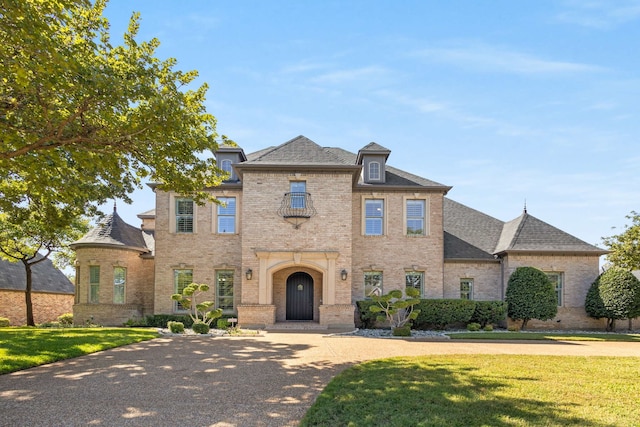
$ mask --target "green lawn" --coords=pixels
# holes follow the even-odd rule
[[[524,426],[640,426],[640,406],[637,401],[640,394],[640,357],[582,357],[568,356],[456,355],[394,358],[367,362],[348,369],[333,379],[319,396],[302,421],[301,426],[462,426],[466,427],[483,426],[499,427]]]
[[[128,344],[152,339],[158,336],[157,330],[148,329],[124,328],[72,328],[50,329],[24,328],[0,328],[0,374],[6,373],[91,353]]]
[[[640,334],[602,333],[556,333],[534,332],[479,332],[458,332],[447,334],[451,339],[462,339],[466,340],[471,339],[506,340],[547,340],[570,341],[613,341],[640,342]]]

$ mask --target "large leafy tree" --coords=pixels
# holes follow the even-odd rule
[[[603,273],[597,278],[591,286],[587,294],[585,304],[585,310],[590,317],[607,319],[606,326],[606,331],[611,331],[615,330],[615,321],[621,319],[630,319],[640,316],[640,281],[630,271],[614,266]]]
[[[0,212],[7,213],[15,224],[29,220],[35,201],[62,208],[74,215],[95,213],[98,206],[109,199],[118,198],[130,202],[128,194],[144,180],[150,180],[200,201],[207,197],[203,188],[220,183],[220,173],[208,152],[216,147],[215,117],[205,111],[206,84],[192,88],[197,72],[175,70],[175,59],[160,60],[155,55],[159,40],[138,41],[139,14],[133,13],[122,45],[112,45],[107,19],[102,16],[107,0],[3,0],[0,5]]]
[[[607,256],[608,261],[618,267],[631,271],[636,270],[640,270],[640,213],[633,211],[625,217],[631,221],[631,225],[625,225],[624,230],[619,234],[603,238],[604,243],[610,252]]]
[[[25,292],[26,317],[28,326],[35,326],[32,302],[32,269],[34,265],[43,261],[53,252],[78,239],[87,229],[88,222],[81,218],[68,216],[65,211],[50,206],[40,205],[39,209],[33,209],[31,215],[23,220],[22,224],[17,224],[5,213],[0,213],[0,258],[13,262],[19,262],[23,264],[26,273]]]
[[[508,316],[514,320],[522,320],[521,329],[525,329],[528,321],[532,319],[536,319],[545,321],[551,319],[557,315],[557,298],[556,291],[552,283],[544,272],[533,267],[518,267],[511,275],[508,282],[505,298],[508,308]]]

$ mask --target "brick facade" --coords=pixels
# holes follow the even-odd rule
[[[58,316],[73,312],[74,296],[70,294],[60,294],[36,292],[31,293],[34,322],[38,324],[57,320]],[[0,290],[0,317],[4,317],[10,320],[12,326],[20,326],[27,324],[26,315],[25,291]]]

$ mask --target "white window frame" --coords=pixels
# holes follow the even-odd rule
[[[370,161],[368,165],[368,180],[371,181],[380,181],[381,179],[381,163],[377,161]]]
[[[173,217],[174,221],[174,227],[175,233],[180,234],[194,234],[196,229],[196,206],[193,200],[189,198],[181,197],[175,197],[173,205],[174,209],[174,213]],[[191,213],[181,213],[179,208],[181,203],[190,201],[191,205]],[[190,230],[185,227],[181,229],[180,223],[182,219],[186,220],[190,218],[191,222]]]
[[[362,231],[363,235],[370,236],[381,236],[385,235],[386,231],[386,201],[384,198],[376,197],[368,197],[363,199],[363,220]],[[381,212],[379,216],[373,215],[368,215],[367,209],[367,205],[372,204],[377,202],[381,203],[381,207],[378,209]],[[369,221],[375,221],[380,223],[380,233],[370,233],[368,230],[368,225]]]
[[[113,268],[113,304],[125,304],[126,300],[126,292],[127,270],[125,267],[117,266]],[[116,271],[122,271],[122,276],[120,276]]]
[[[425,276],[424,271],[410,271],[405,271],[405,287],[412,287],[418,289],[420,292],[419,297],[424,298],[425,287],[424,278]],[[415,286],[415,278],[419,279],[418,287]]]
[[[364,282],[364,294],[365,299],[371,299],[371,295],[376,294],[374,295],[381,296],[383,293],[383,271],[365,271],[363,276]]]
[[[237,226],[237,197],[216,197],[222,204],[217,204],[215,209],[216,213],[216,232],[219,234],[236,234]],[[231,231],[222,230],[221,223],[221,219],[225,219],[228,218],[232,218],[233,222],[233,230]],[[223,205],[223,203],[227,203],[233,199],[233,212],[231,213],[223,211],[228,207]]]
[[[474,279],[472,278],[461,278],[460,281],[460,299],[474,300]],[[462,288],[466,285],[467,289]]]
[[[564,300],[563,294],[564,286],[564,272],[552,271],[545,271],[545,273],[549,279],[554,285],[556,293],[557,299],[557,303],[559,307],[563,306]],[[553,277],[556,277],[555,281]]]
[[[224,313],[230,313],[234,312],[234,270],[216,270],[216,291],[215,308],[222,308]],[[230,293],[222,293],[223,288],[221,284],[225,283],[230,280]],[[221,300],[226,300],[230,299],[230,303],[221,304]]]

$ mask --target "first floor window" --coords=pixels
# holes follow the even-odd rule
[[[75,292],[74,303],[78,304],[79,303],[81,302],[80,297],[80,288],[81,290],[80,281],[80,266],[76,266],[75,269],[75,276],[74,280],[75,288]]]
[[[562,298],[563,290],[563,273],[559,272],[546,272],[547,276],[553,284],[556,291],[557,299],[558,306],[562,306],[563,302]]]
[[[100,273],[100,266],[89,266],[89,303],[99,303],[99,295]]]
[[[235,233],[236,225],[236,197],[220,197],[218,199],[220,203],[217,207],[217,232],[224,234],[231,234]]]
[[[384,223],[384,200],[380,199],[367,199],[365,202],[365,235],[382,235],[384,232],[383,221]]]
[[[113,300],[114,304],[123,304],[125,301],[125,295],[126,273],[126,269],[122,267],[114,267],[114,274],[113,285],[114,283]]]
[[[424,296],[424,272],[417,272],[413,271],[405,273],[405,284],[406,288],[411,287],[417,289],[420,293],[419,295],[422,299]]]
[[[406,200],[406,234],[410,236],[425,235],[425,200]]]
[[[378,271],[371,271],[369,272],[365,272],[364,275],[365,299],[370,299],[373,295],[382,296],[382,272]]]
[[[460,280],[460,298],[462,299],[473,300],[473,279],[467,278],[465,278]]]
[[[181,294],[185,287],[193,283],[193,270],[189,269],[180,269],[178,270],[174,270],[174,288],[176,294]],[[188,311],[190,307],[186,307],[181,303],[174,301],[174,311],[181,312]]]
[[[226,312],[233,311],[234,305],[234,270],[221,270],[216,272],[216,308],[219,308]]]
[[[176,200],[176,233],[193,233],[194,229],[194,204],[192,199],[180,198]]]

